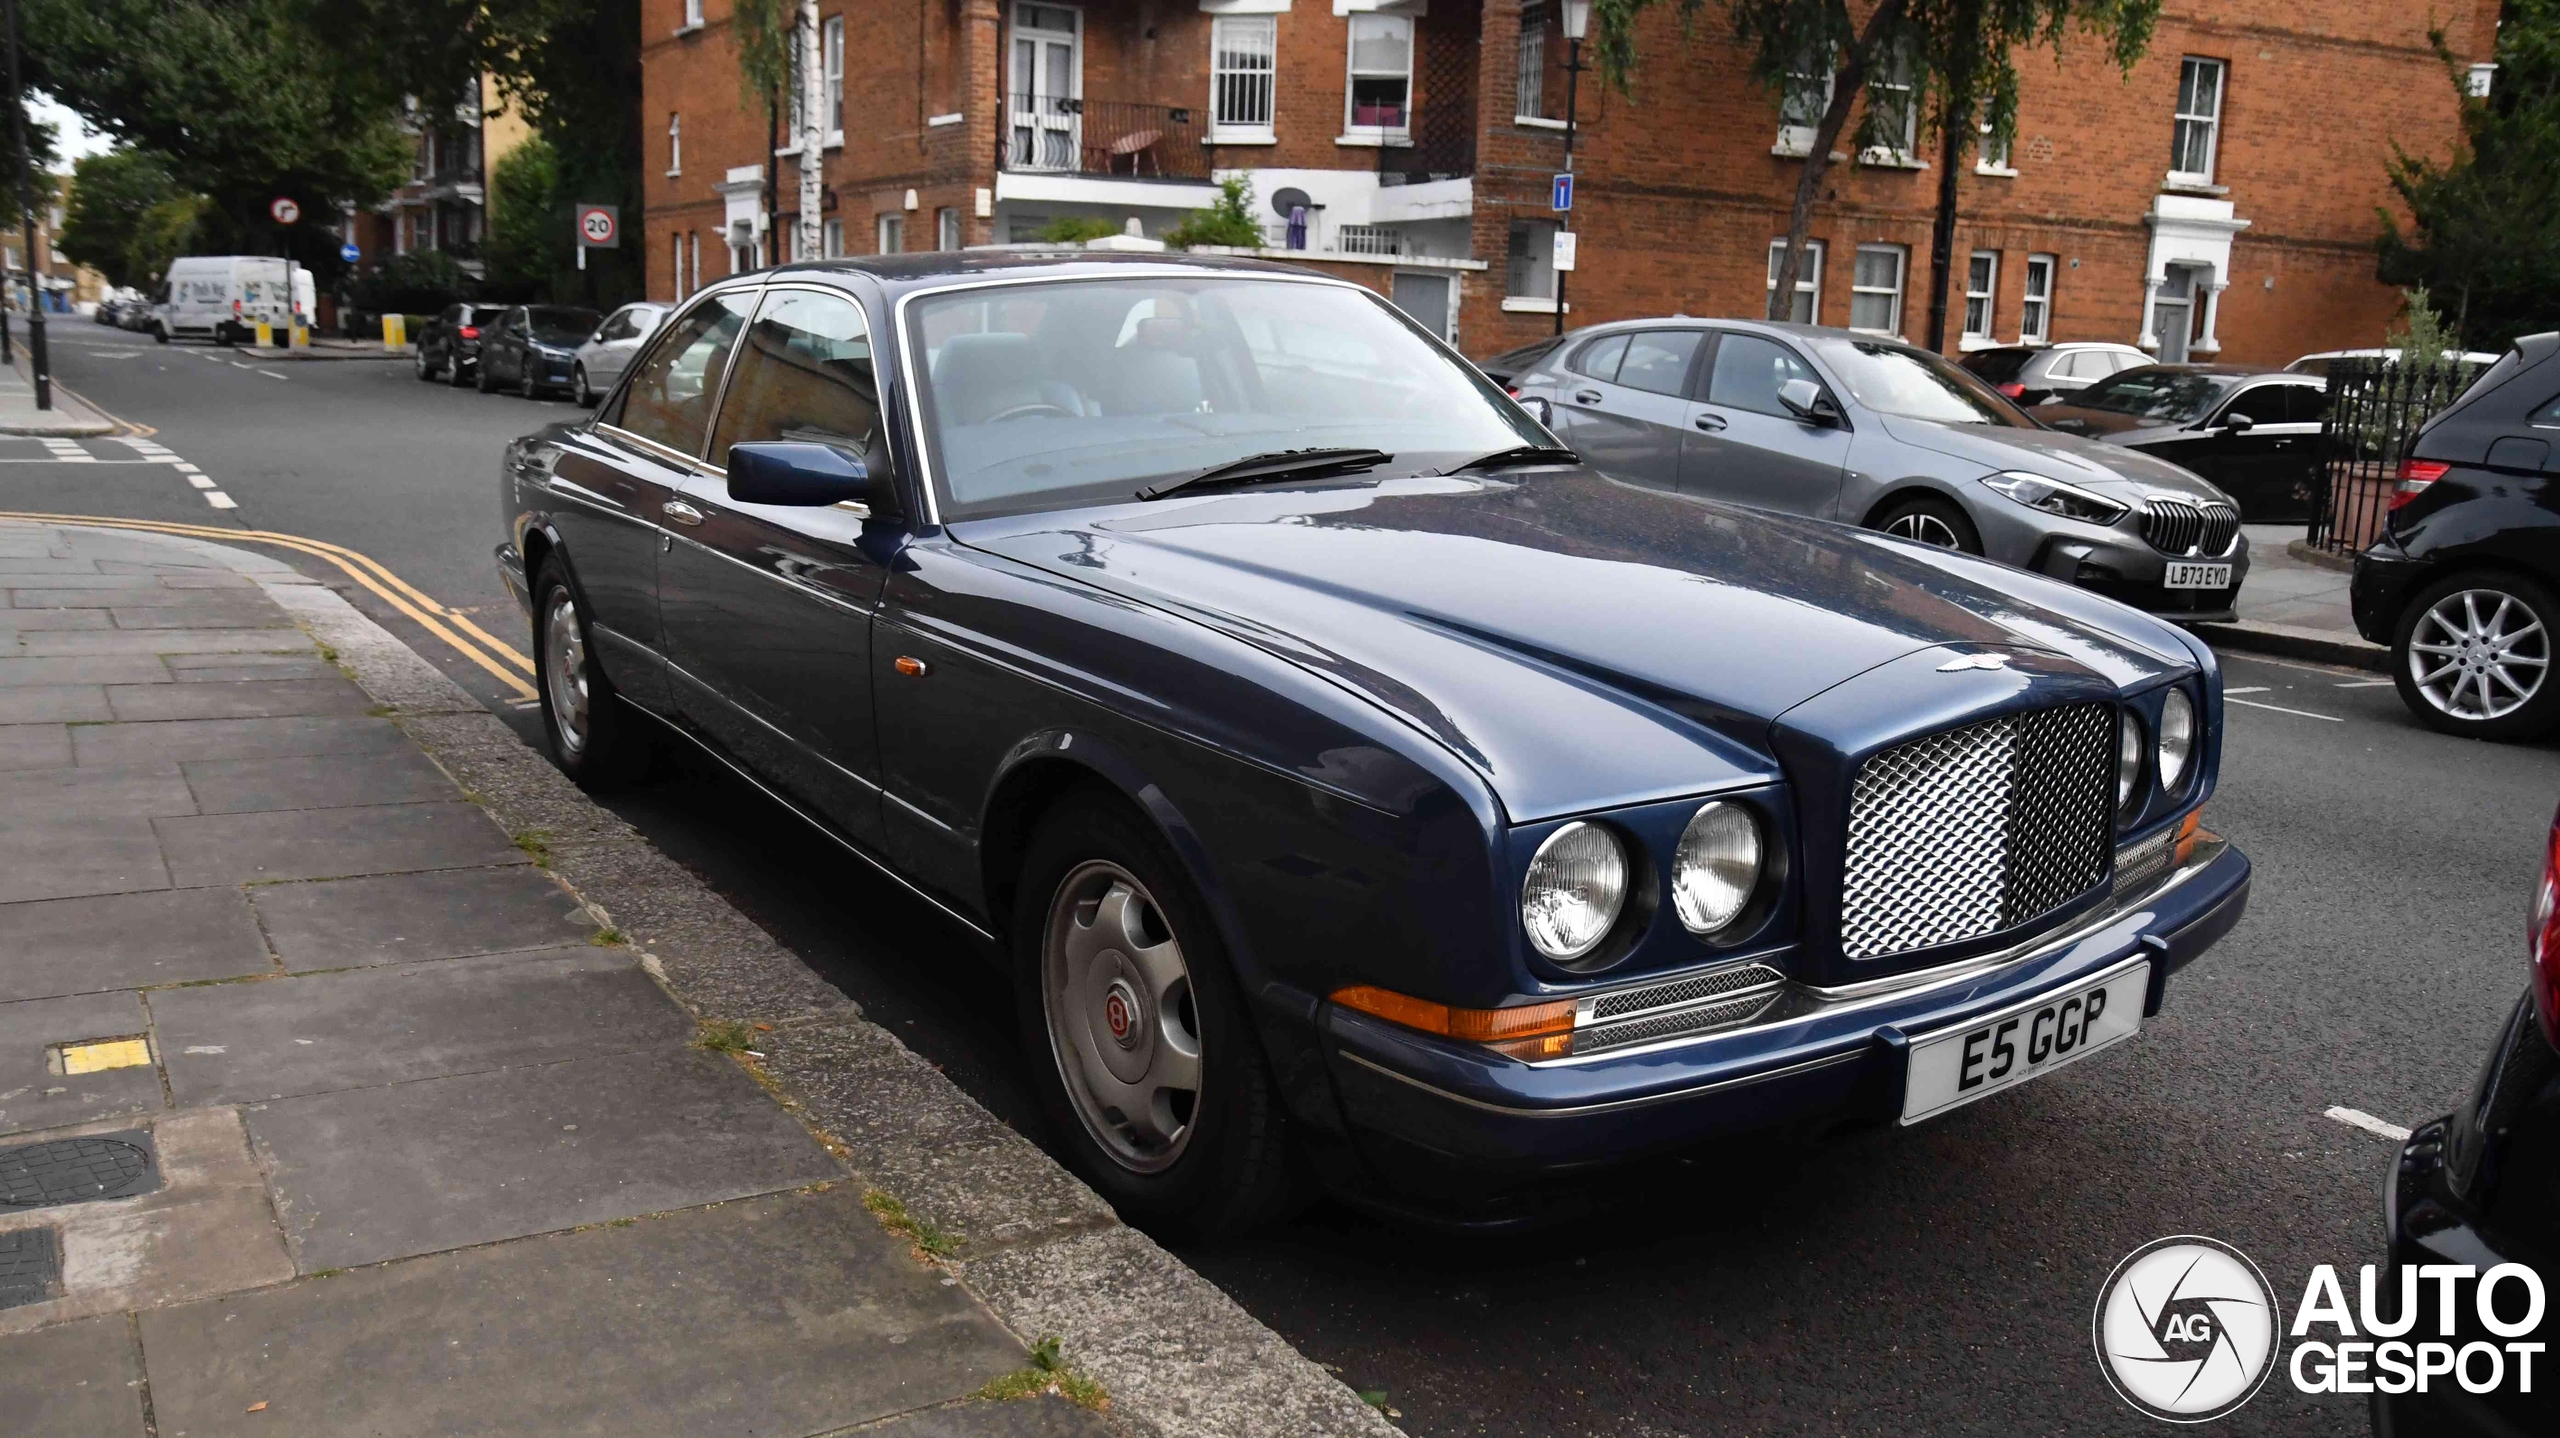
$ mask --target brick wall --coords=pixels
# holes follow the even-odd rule
[[[2152,231],[2145,219],[2163,185],[2182,56],[2218,58],[2229,65],[2216,179],[2247,226],[2234,241],[2218,326],[2225,360],[2280,362],[2307,350],[2378,341],[2398,299],[2373,279],[2372,243],[2391,146],[2443,155],[2456,135],[2453,89],[2425,39],[2429,24],[2443,25],[2459,58],[2486,54],[2494,38],[2494,0],[2323,0],[2171,0],[2144,60],[2119,74],[2088,35],[2020,55],[2022,109],[2008,176],[1964,174],[1952,264],[1950,349],[1960,325],[1965,257],[1979,247],[2000,254],[1994,335],[2014,337],[2026,256],[2057,256],[2051,338],[2131,341],[2139,332]],[[1641,67],[1630,96],[1582,76],[1577,153],[1581,269],[1569,278],[1570,325],[1649,314],[1755,315],[1765,308],[1767,244],[1783,230],[1802,162],[1775,155],[1776,101],[1753,85],[1713,6],[1684,41],[1669,7],[1655,7],[1640,24]],[[821,11],[848,17],[847,138],[825,163],[849,253],[870,253],[881,211],[905,213],[908,248],[930,247],[937,208],[958,209],[969,245],[1000,239],[975,212],[978,191],[994,184],[1007,73],[1001,0],[830,0]],[[740,103],[725,0],[711,0],[704,30],[677,38],[683,0],[644,0],[644,107],[652,140],[645,220],[651,293],[669,294],[668,234],[699,232],[717,246],[722,171],[763,156],[763,114]],[[1519,6],[1511,0],[1435,0],[1418,34],[1479,32],[1472,254],[1488,266],[1461,279],[1462,347],[1484,355],[1549,332],[1552,316],[1503,311],[1510,221],[1549,218],[1548,184],[1563,155],[1559,129],[1513,124]],[[1825,244],[1819,320],[1846,324],[1855,251],[1861,243],[1907,247],[1902,333],[1925,336],[1936,148],[1924,135],[1919,167],[1832,166],[1811,229]],[[1090,0],[1084,5],[1083,94],[1090,100],[1191,107],[1205,130],[1211,21],[1194,0]],[[1346,23],[1325,0],[1296,0],[1278,19],[1278,143],[1214,148],[1215,167],[1375,170],[1376,150],[1342,145]],[[662,177],[665,114],[685,113],[685,174]],[[1560,27],[1550,23],[1545,113],[1563,114]],[[1339,271],[1383,290],[1391,283],[1375,266],[1341,265]],[[796,209],[796,172],[782,161],[782,208]],[[1416,106],[1462,97],[1432,96],[1418,74]],[[723,258],[705,257],[705,279],[726,271]]]

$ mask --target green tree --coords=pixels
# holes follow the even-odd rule
[[[1253,212],[1253,190],[1246,176],[1236,175],[1220,182],[1221,195],[1209,208],[1191,211],[1164,239],[1176,249],[1202,246],[1261,247],[1267,240]]]
[[[153,283],[192,233],[204,205],[203,197],[184,192],[166,159],[149,151],[119,149],[83,158],[75,166],[59,248],[66,257],[100,271],[113,285],[140,288]]]
[[[2507,0],[2499,27],[2494,88],[2484,100],[2462,92],[2462,73],[2440,29],[2429,34],[2459,98],[2461,134],[2450,157],[2411,155],[2395,144],[2388,179],[2410,218],[2406,230],[2388,208],[2379,212],[2378,275],[2387,284],[2425,288],[2450,309],[2449,330],[2463,348],[2501,350],[2517,336],[2560,328],[2560,160],[2560,0]]]
[[[2103,41],[2119,70],[2128,71],[2147,49],[2161,0],[1880,0],[1859,19],[1845,0],[1716,0],[1728,17],[1734,39],[1747,51],[1752,79],[1779,100],[1782,113],[1813,121],[1813,133],[1791,209],[1784,255],[1770,297],[1769,318],[1785,319],[1830,158],[1861,95],[1868,100],[1853,139],[1857,153],[1902,150],[1904,106],[1916,106],[1959,155],[1985,120],[2003,144],[2014,135],[2018,79],[2014,53],[2023,46],[2049,46],[2058,62],[2067,31],[2081,29]],[[1603,79],[1631,96],[1638,63],[1635,26],[1645,11],[1669,8],[1687,35],[1711,0],[1595,0],[1594,54]]]
[[[492,169],[487,190],[486,294],[499,300],[549,299],[556,275],[572,267],[575,259],[568,200],[561,195],[557,155],[547,137],[536,134],[515,147]]]

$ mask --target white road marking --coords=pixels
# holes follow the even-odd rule
[[[2337,682],[2333,687],[2348,689],[2360,689],[2393,686],[2397,681],[2387,678],[2346,681]]]
[[[2397,1142],[2404,1141],[2409,1137],[2411,1130],[2391,1123],[2359,1110],[2342,1106],[2333,1106],[2325,1110],[2324,1116],[2348,1125]]]
[[[2270,686],[2250,686],[2246,687],[2226,687],[2224,691],[2226,696],[2232,695],[2262,693],[2270,692]]]
[[[214,488],[214,483],[210,478],[199,473],[187,476],[188,482],[195,488],[201,490],[209,490]]]
[[[257,370],[256,372],[266,377],[279,379],[280,380],[288,379],[289,377],[283,373],[263,370]]]
[[[2230,699],[2229,703],[2303,717],[2307,717],[2332,722],[2345,722],[2343,718],[2242,699]]]
[[[237,508],[236,502],[224,493],[217,490],[208,492],[204,495],[208,503],[218,509],[228,510]]]

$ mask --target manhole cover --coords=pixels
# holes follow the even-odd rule
[[[60,1267],[51,1229],[34,1229],[0,1233],[0,1310],[41,1301],[54,1296],[54,1283]]]
[[[145,1191],[151,1186],[151,1156],[140,1144],[113,1136],[86,1136],[0,1149],[0,1209],[25,1208],[122,1197]]]

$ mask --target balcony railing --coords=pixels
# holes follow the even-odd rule
[[[1411,144],[1391,144],[1380,147],[1378,165],[1381,185],[1419,184],[1471,175],[1475,167],[1476,151],[1472,109],[1427,106],[1418,108],[1412,115]]]
[[[999,143],[999,163],[1007,170],[1205,181],[1211,177],[1205,146],[1205,116],[1195,108],[1014,93],[1006,95],[1005,128]]]

